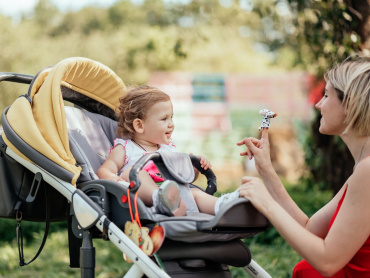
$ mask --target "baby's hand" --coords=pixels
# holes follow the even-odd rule
[[[109,178],[109,180],[116,182],[123,181],[124,179],[119,176],[115,175],[111,175]]]
[[[210,169],[212,167],[211,163],[206,157],[199,155],[198,157],[200,160],[201,167],[205,170]]]
[[[201,160],[201,164],[202,168],[204,168],[206,170],[211,168],[212,167],[211,163],[206,157],[202,156],[198,156]]]

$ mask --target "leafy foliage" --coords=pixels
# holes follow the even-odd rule
[[[277,5],[267,6],[263,3],[258,2],[261,17],[265,24],[261,32],[261,42],[269,46],[270,50],[276,52],[276,62],[285,57],[285,53],[289,48],[294,54],[290,61],[284,65],[295,67],[299,67],[317,76],[317,80],[321,80],[326,70],[350,55],[362,51],[370,54],[370,4],[367,0],[353,1],[334,0],[324,1],[320,0],[316,1],[289,0],[285,1],[272,1]],[[306,141],[305,149],[306,157],[306,164],[310,169],[311,174],[305,177],[313,183],[320,183],[322,188],[330,188],[333,192],[337,192],[352,172],[354,163],[351,154],[343,142],[338,138],[319,134],[318,130],[320,118],[320,113],[316,113],[311,130],[311,134]]]
[[[269,46],[269,50],[278,52],[289,47],[295,54],[295,58],[291,62],[293,67],[298,66],[316,75],[321,78],[326,70],[336,63],[343,60],[349,55],[362,50],[366,39],[368,38],[359,32],[358,26],[366,24],[366,17],[370,15],[365,10],[369,10],[369,4],[365,1],[357,1],[357,4],[350,4],[340,0],[318,1],[286,0],[288,1],[272,1],[276,5],[268,5],[264,2],[258,2],[258,8],[261,12],[260,16],[265,23],[261,31],[261,41]],[[361,7],[365,9],[363,10],[355,10]],[[285,57],[280,57],[277,56],[277,60]],[[363,5],[358,4],[362,2]]]
[[[32,14],[23,16],[19,22],[12,22],[11,18],[0,15],[1,46],[0,59],[0,70],[6,72],[15,72],[33,75],[46,66],[55,64],[68,57],[83,56],[100,62],[108,66],[120,76],[125,83],[146,83],[152,71],[172,71],[177,70],[199,72],[261,72],[270,70],[266,54],[254,55],[252,38],[240,36],[239,27],[243,24],[251,24],[259,19],[255,11],[248,14],[240,8],[235,0],[230,7],[224,7],[211,1],[202,0],[194,1],[187,5],[177,4],[172,2],[165,4],[162,0],[148,1],[138,6],[127,0],[117,1],[112,7],[106,8],[90,6],[76,12],[72,11],[62,13],[48,0],[40,0]],[[0,99],[0,110],[10,104],[19,94],[18,87],[0,82],[0,89],[5,102]]]

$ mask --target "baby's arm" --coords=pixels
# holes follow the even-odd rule
[[[120,181],[124,180],[121,177],[117,176],[118,171],[124,166],[125,150],[123,146],[119,144],[112,150],[107,159],[97,171],[97,176],[101,179],[105,179],[113,181]]]

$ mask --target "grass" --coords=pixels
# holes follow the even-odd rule
[[[80,277],[80,269],[73,269],[69,267],[69,262],[68,239],[66,229],[50,234],[43,251],[40,255],[34,262],[27,266],[21,267],[18,264],[18,252],[15,240],[10,243],[2,243],[0,247],[0,277],[13,278],[49,278]],[[122,253],[110,242],[105,242],[102,240],[94,240],[94,246],[96,249],[96,260],[95,277],[100,278],[122,277],[129,268],[131,266],[125,262],[122,257]],[[42,232],[34,234],[36,239],[30,244],[26,244],[24,252],[26,260],[30,260],[37,250],[42,239]]]
[[[290,277],[293,269],[297,262],[301,260],[300,256],[279,236],[275,241],[275,243],[269,244],[270,245],[258,243],[259,234],[252,239],[250,240],[245,240],[252,254],[252,258],[266,271],[273,277],[282,278],[286,278]],[[232,273],[233,277],[250,277],[249,275],[245,275],[241,269],[232,269]]]
[[[18,253],[16,241],[13,239],[9,242],[2,241],[7,233],[10,238],[10,233],[15,234],[16,221],[12,220],[0,220],[0,278],[41,278],[80,277],[80,270],[69,268],[69,256],[67,232],[63,225],[56,223],[51,224],[57,226],[49,236],[43,251],[40,255],[38,259],[28,266],[20,267],[18,263]],[[253,259],[270,274],[273,278],[284,278],[291,277],[292,270],[300,258],[297,254],[280,236],[274,228],[271,228],[267,231],[259,234],[251,238],[243,239],[251,251]],[[95,277],[100,278],[123,277],[131,265],[125,262],[122,257],[122,253],[110,242],[106,242],[99,239],[94,239],[94,246],[96,249],[96,260]],[[298,186],[287,185],[287,189],[292,197],[308,215],[311,215],[321,207],[330,199],[332,194],[328,191],[320,191],[317,187],[312,187],[307,183],[303,183]],[[37,251],[43,235],[42,228],[28,237],[34,239],[26,242],[24,250],[26,260],[30,260]],[[239,278],[250,277],[243,269],[231,267],[231,274],[233,278]]]
[[[67,232],[64,230],[50,234],[43,251],[40,255],[38,259],[29,265],[21,268],[18,264],[18,252],[16,242],[4,243],[0,244],[0,278],[49,278],[80,277],[80,270],[69,268],[69,257]],[[273,277],[290,277],[291,270],[299,260],[299,256],[285,243],[281,240],[277,240],[275,244],[267,245],[257,243],[258,235],[252,239],[247,239],[248,245],[252,253],[254,260],[259,264]],[[95,277],[100,278],[104,278],[123,277],[125,273],[131,265],[125,262],[122,257],[122,253],[110,242],[105,242],[102,240],[94,240],[94,246],[96,249],[96,260]],[[37,250],[42,238],[42,232],[34,234],[35,240],[30,244],[25,246],[24,252],[27,260],[31,259]],[[250,277],[242,268],[231,268],[231,273],[234,278]]]

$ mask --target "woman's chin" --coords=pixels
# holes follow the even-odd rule
[[[325,131],[325,129],[320,125],[319,129],[319,133],[323,134],[324,135],[328,135]]]
[[[339,135],[335,132],[332,131],[334,130],[329,131],[331,130],[326,130],[326,129],[320,126],[319,129],[319,133],[323,134],[324,135]]]

